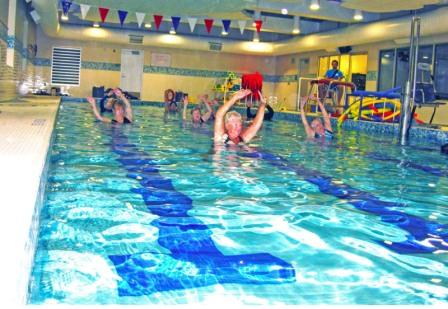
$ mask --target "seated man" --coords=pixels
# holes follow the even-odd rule
[[[266,104],[266,108],[268,111],[268,112],[264,114],[264,120],[266,120],[271,121],[274,115],[274,111],[270,105],[268,104]],[[249,102],[246,104],[247,108],[246,113],[247,119],[252,119],[256,117],[256,115],[252,114],[251,111],[251,107],[253,106],[253,102]]]
[[[329,69],[326,73],[324,77],[327,79],[335,80],[340,81],[344,78],[344,74],[338,68],[340,63],[336,60],[332,60],[332,69]],[[331,86],[331,88],[330,89],[337,93],[337,104],[340,105],[344,88],[342,87],[344,86]],[[319,98],[324,101],[324,97],[328,89],[326,85],[320,85],[319,88]]]
[[[300,106],[301,118],[303,124],[308,138],[326,138],[333,139],[333,130],[332,130],[330,118],[325,108],[323,103],[318,99],[318,104],[323,116],[324,122],[324,126],[319,118],[315,118],[311,123],[311,125],[309,125],[304,108],[305,103],[306,105],[307,99],[302,97]]]
[[[201,110],[199,106],[196,107],[191,110],[191,119],[194,124],[200,124],[205,123],[210,119],[212,112],[212,110],[209,104],[205,103],[206,109],[207,107],[207,112],[203,115],[202,116]],[[186,121],[187,117],[187,107],[189,103],[188,98],[188,96],[184,96],[183,103],[184,104],[183,111],[183,120]]]
[[[249,127],[245,128],[243,126],[242,116],[238,112],[229,110],[237,101],[242,99],[251,94],[251,90],[244,89],[237,92],[226,102],[219,108],[216,114],[214,129],[214,139],[215,143],[233,144],[237,145],[241,143],[249,143],[260,129],[263,122],[266,103],[266,99],[260,94],[260,105],[256,116],[253,122]]]
[[[92,108],[94,114],[97,119],[103,122],[110,123],[110,122],[123,124],[132,123],[133,117],[132,108],[130,102],[120,90],[116,89],[114,92],[117,97],[116,99],[111,99],[110,104],[113,114],[114,118],[110,119],[102,116],[98,111],[94,97],[87,97],[87,101],[91,104]]]

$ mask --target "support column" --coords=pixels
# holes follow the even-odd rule
[[[16,16],[17,4],[17,0],[9,0],[8,19],[7,45],[6,62],[7,66],[14,67],[15,49],[15,34]]]

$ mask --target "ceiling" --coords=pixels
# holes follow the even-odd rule
[[[364,18],[360,23],[367,23],[411,14],[410,10],[429,11],[448,4],[448,0],[320,0],[320,9],[314,11],[309,8],[311,0],[146,0],[73,0],[68,16],[70,20],[66,21],[60,20],[60,25],[91,26],[93,22],[100,22],[101,18],[98,12],[98,7],[110,8],[106,21],[101,27],[119,29],[158,33],[168,33],[171,27],[171,16],[181,16],[181,22],[177,33],[185,36],[212,37],[241,41],[252,40],[255,30],[252,20],[260,18],[263,22],[260,38],[262,42],[277,42],[286,40],[296,36],[291,33],[294,26],[294,16],[300,16],[300,36],[343,28],[360,22],[354,20],[353,16],[356,9],[362,10]],[[152,23],[152,29],[138,28],[135,12],[147,13],[143,23]],[[222,19],[228,19],[232,21],[228,36],[222,37]],[[207,33],[203,22],[204,18],[213,18],[215,22],[211,33]],[[159,30],[155,30],[153,19],[154,14],[163,15],[164,19]],[[117,10],[124,10],[129,12],[124,25],[120,25]],[[198,17],[198,22],[193,33],[190,30],[187,17]],[[85,19],[81,19],[80,4],[86,4],[91,6]],[[246,20],[247,25],[243,34],[239,30],[238,21]],[[281,14],[282,9],[286,9],[288,14]],[[60,15],[63,8],[59,5]]]

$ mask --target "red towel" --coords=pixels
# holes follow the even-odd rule
[[[258,72],[257,72],[253,74],[243,74],[242,77],[242,88],[245,89],[249,89],[252,91],[252,95],[254,100],[260,100],[258,91],[262,92],[263,76]]]

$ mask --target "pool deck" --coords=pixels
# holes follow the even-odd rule
[[[0,103],[0,138],[2,142],[0,146],[0,186],[1,190],[0,201],[4,214],[0,217],[2,253],[0,266],[2,294],[2,304],[25,304],[27,300],[28,283],[35,251],[38,229],[39,210],[42,204],[46,177],[45,166],[60,99],[49,97],[31,97],[17,101]]]

